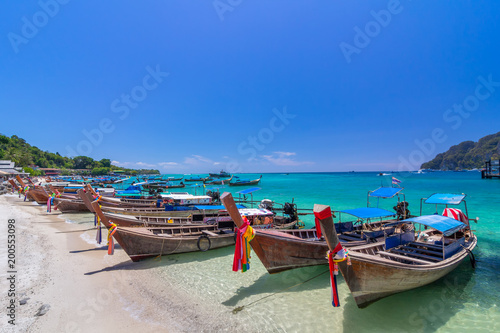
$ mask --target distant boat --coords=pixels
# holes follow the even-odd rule
[[[230,182],[233,178],[233,176],[229,177],[231,178],[225,179],[220,179],[216,180],[212,179],[208,179],[204,181],[204,184],[209,185],[220,185],[229,184]]]
[[[231,177],[231,174],[228,173],[223,170],[221,170],[218,174],[216,173],[209,173],[210,178],[211,177],[218,178],[224,178]]]
[[[230,182],[229,185],[232,186],[240,186],[255,185],[259,183],[262,177],[262,175],[257,179],[252,180],[244,179],[239,179],[234,182]]]
[[[185,178],[184,181],[187,182],[202,182],[206,181],[209,177],[201,178],[203,177],[192,177],[190,178]]]

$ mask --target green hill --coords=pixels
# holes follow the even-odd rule
[[[464,169],[483,168],[485,161],[491,158],[498,158],[500,155],[500,132],[495,134],[489,135],[482,138],[477,142],[469,141],[465,141],[457,145],[453,146],[446,152],[438,154],[433,160],[422,164],[421,168],[424,169],[447,170],[455,170]]]
[[[55,154],[47,151],[43,151],[37,147],[29,144],[23,139],[15,135],[10,137],[0,134],[0,159],[9,160],[15,162],[18,167],[28,168],[27,172],[37,175],[37,171],[33,173],[30,167],[34,166],[42,168],[55,168],[62,169],[64,174],[70,174],[69,170],[78,169],[91,169],[93,175],[103,175],[108,173],[113,170],[123,170],[128,173],[137,174],[159,174],[159,170],[139,169],[141,170],[127,169],[112,165],[110,159],[102,159],[98,161],[86,156],[77,156],[73,158],[65,157],[56,152]]]

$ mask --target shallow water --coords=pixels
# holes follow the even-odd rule
[[[314,203],[329,204],[335,210],[366,207],[368,191],[376,189],[381,185],[390,186],[392,175],[401,180],[413,214],[419,214],[420,198],[439,192],[454,193],[465,193],[470,217],[480,217],[479,223],[474,226],[478,237],[478,245],[474,251],[478,264],[473,270],[468,259],[451,273],[433,284],[386,298],[375,303],[364,309],[358,309],[343,279],[339,275],[338,284],[341,305],[338,309],[331,306],[329,280],[326,266],[303,268],[277,274],[269,275],[256,256],[252,258],[250,271],[243,273],[231,272],[233,248],[224,248],[201,253],[190,253],[163,257],[155,270],[162,279],[194,296],[204,303],[217,305],[228,313],[240,307],[244,307],[232,316],[244,324],[248,332],[322,332],[333,331],[356,332],[469,332],[483,332],[500,331],[500,313],[498,306],[500,295],[500,283],[497,276],[500,271],[500,256],[498,252],[500,227],[498,223],[500,219],[500,180],[481,180],[479,172],[437,172],[423,174],[398,174],[383,176],[370,173],[263,174],[260,191],[254,193],[254,200],[268,198],[280,203],[293,200],[301,208],[312,208]],[[82,229],[92,226],[90,219],[86,217],[68,216],[75,223],[82,223]],[[391,210],[396,202],[394,198],[379,201],[379,207]],[[224,187],[221,191],[228,190],[234,193],[246,187]],[[307,216],[303,219],[309,226],[313,224],[313,217]],[[434,213],[435,206],[425,208],[424,213]],[[378,203],[373,200],[372,207]]]

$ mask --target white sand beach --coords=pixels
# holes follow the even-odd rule
[[[0,214],[5,230],[0,233],[1,281],[2,294],[9,288],[7,277],[7,219],[15,219],[16,231],[16,313],[15,326],[8,324],[4,314],[0,327],[2,332],[151,332],[235,331],[239,324],[222,305],[202,302],[186,290],[175,288],[157,273],[157,261],[151,260],[134,264],[123,250],[117,248],[113,256],[108,256],[106,247],[90,244],[95,236],[95,230],[90,230],[92,223],[67,223],[58,212],[46,213],[44,208],[32,202],[24,202],[15,195],[1,195],[0,200]],[[43,316],[36,315],[45,304],[48,310]],[[6,308],[9,300],[3,295],[2,308]],[[81,215],[92,221],[92,214]],[[28,301],[23,305],[18,304],[22,300]]]

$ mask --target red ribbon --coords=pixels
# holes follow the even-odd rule
[[[317,218],[315,218],[315,222],[317,238],[321,238],[322,236],[320,220]]]

